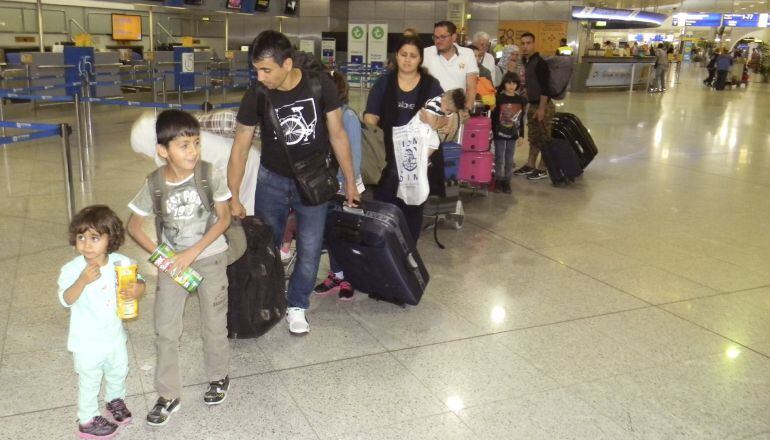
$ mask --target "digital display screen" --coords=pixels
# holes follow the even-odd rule
[[[269,10],[270,0],[257,0],[255,6],[255,10],[258,11],[267,11]]]
[[[240,10],[242,5],[242,0],[227,0],[226,7],[226,8],[231,9]]]
[[[297,12],[299,5],[299,0],[286,0],[285,6],[284,9],[284,13],[288,15],[295,15]]]
[[[672,22],[673,26],[681,26],[706,27],[718,27],[722,25],[722,14],[718,13],[681,13],[674,16]]]
[[[118,41],[141,41],[142,35],[141,16],[132,15],[112,14],[112,39]]]
[[[572,6],[572,18],[582,20],[605,21],[636,22],[647,23],[659,25],[663,23],[667,17],[665,14],[661,14],[643,11],[623,9],[617,9],[590,7]]]
[[[723,25],[729,27],[749,27],[764,28],[768,27],[768,13],[753,13],[749,14],[723,14]]]

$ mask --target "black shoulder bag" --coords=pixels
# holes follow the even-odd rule
[[[329,151],[324,154],[315,154],[301,160],[295,161],[291,157],[284,133],[273,106],[267,94],[263,89],[258,88],[261,92],[263,100],[263,115],[268,118],[273,127],[277,137],[282,146],[288,161],[292,169],[297,186],[303,201],[306,205],[315,206],[329,201],[333,196],[337,194],[340,188],[337,178],[337,169]],[[320,78],[315,73],[303,71],[303,75],[307,76],[314,98],[322,100],[322,94]]]

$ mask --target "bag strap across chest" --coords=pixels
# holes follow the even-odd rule
[[[155,223],[158,241],[160,244],[162,237],[162,233],[163,217],[168,214],[165,209],[163,201],[167,198],[169,191],[165,179],[165,173],[166,165],[160,167],[148,175],[147,180],[148,187],[153,203],[153,213],[155,216]],[[202,204],[210,213],[214,211],[213,192],[211,185],[212,165],[208,162],[199,160],[195,167],[193,174],[193,180]]]

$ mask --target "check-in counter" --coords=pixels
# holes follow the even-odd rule
[[[633,83],[633,88],[646,88],[653,74],[655,57],[612,57],[586,56],[576,65],[571,84],[571,91],[576,92],[611,90],[629,90]]]

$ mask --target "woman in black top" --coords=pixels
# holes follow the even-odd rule
[[[386,165],[373,196],[376,200],[392,203],[400,208],[405,216],[415,243],[419,237],[422,227],[423,205],[415,206],[406,204],[396,196],[399,184],[399,178],[396,165],[392,133],[393,128],[407,124],[429,99],[442,94],[439,82],[422,68],[423,44],[419,38],[412,36],[403,36],[396,47],[396,69],[385,74],[377,80],[369,95],[363,121],[383,128],[386,151]]]

